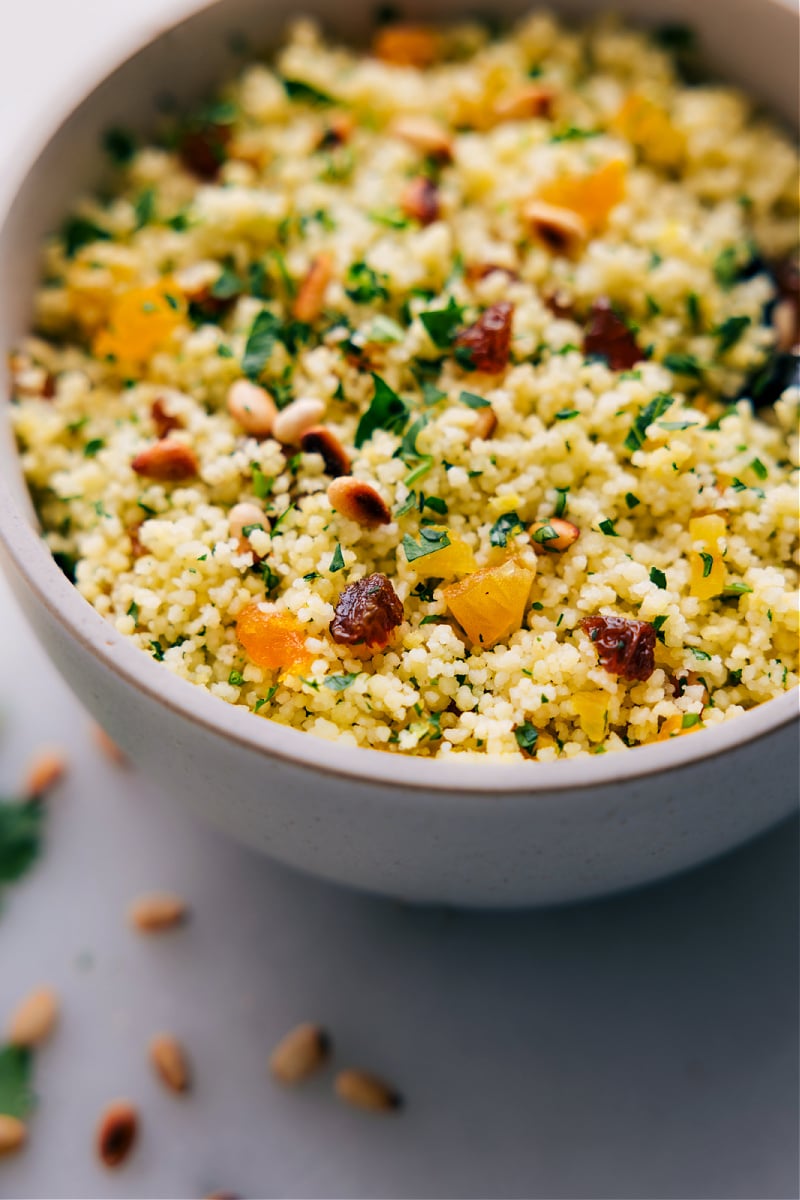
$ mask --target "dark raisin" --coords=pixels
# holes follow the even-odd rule
[[[500,302],[487,308],[477,322],[461,331],[455,339],[456,347],[462,347],[469,352],[471,365],[475,370],[491,374],[497,374],[504,370],[509,361],[513,312],[513,305],[507,302]]]
[[[439,193],[436,184],[426,176],[419,176],[410,181],[404,190],[401,200],[401,207],[404,213],[424,225],[432,223],[439,219],[440,213]]]
[[[597,615],[583,619],[580,627],[588,633],[594,643],[600,665],[609,672],[629,680],[643,681],[649,678],[655,668],[654,653],[656,641],[656,630],[651,623],[622,617]]]
[[[609,299],[605,297],[600,297],[593,302],[584,336],[583,349],[585,354],[603,356],[612,370],[629,370],[644,357],[636,342],[635,336],[623,319],[616,314]]]
[[[209,122],[190,126],[182,133],[178,147],[179,155],[185,167],[198,177],[205,180],[215,180],[218,174],[220,167],[227,157],[226,149],[231,137],[231,128],[226,124]]]
[[[374,573],[349,585],[340,595],[330,627],[331,636],[335,642],[350,645],[365,645],[372,649],[381,649],[386,646],[394,629],[402,622],[404,614],[403,606],[388,578],[381,573]]]

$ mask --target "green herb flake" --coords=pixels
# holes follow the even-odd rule
[[[274,486],[274,478],[266,476],[260,466],[255,462],[251,463],[252,481],[252,487],[254,495],[259,499],[263,500],[269,497]]]
[[[369,440],[377,429],[382,428],[398,434],[405,426],[409,413],[407,404],[381,377],[373,373],[374,389],[373,397],[369,407],[360,418],[354,439],[355,447],[359,449]]]
[[[350,687],[354,681],[358,678],[359,672],[327,676],[323,682],[325,687],[334,692],[338,693],[343,691]]]
[[[734,581],[725,585],[723,589],[722,595],[730,597],[738,597],[745,594],[752,593],[753,588],[741,581]]]
[[[500,516],[491,527],[490,534],[490,541],[493,546],[506,547],[508,536],[516,530],[522,530],[526,527],[516,512],[510,512]],[[557,536],[553,530],[553,537]]]
[[[570,489],[569,487],[556,487],[557,498],[554,511],[554,517],[561,518],[565,515],[567,508],[567,499]]]
[[[759,479],[763,481],[767,479],[768,475],[768,469],[759,458],[755,458],[749,465]]]
[[[368,213],[369,218],[376,223],[397,230],[402,230],[408,228],[411,223],[410,219],[399,207],[385,210],[373,210]]]
[[[156,195],[154,187],[148,187],[141,192],[134,203],[134,211],[136,222],[135,230],[139,230],[154,221],[156,210]]]
[[[744,315],[729,317],[714,329],[713,334],[718,340],[717,353],[722,355],[738,343],[745,331],[751,323],[751,317]]]
[[[628,492],[625,496],[626,505],[630,510],[640,505],[641,501],[635,494]]]
[[[689,646],[689,649],[696,659],[707,661],[711,661],[712,657],[709,653],[697,647]]]
[[[149,643],[151,652],[156,660],[160,662],[164,661],[164,649],[159,641],[154,640]]]
[[[35,1099],[32,1087],[33,1057],[31,1050],[26,1047],[11,1045],[0,1046],[0,1113],[23,1120],[30,1114],[34,1107]]]
[[[625,439],[625,447],[633,453],[643,446],[646,439],[648,429],[658,418],[662,416],[673,403],[673,397],[666,394],[661,393],[641,409]]]
[[[326,92],[305,81],[286,77],[282,77],[281,82],[288,98],[295,103],[303,103],[313,106],[328,106],[335,103],[334,98]]]
[[[733,246],[729,246],[720,252],[715,260],[713,267],[714,276],[721,287],[728,292],[738,281],[740,273],[737,248]]]
[[[699,296],[694,292],[690,292],[686,298],[686,302],[687,314],[692,326],[695,331],[699,330],[702,324],[702,316]]]
[[[581,128],[574,126],[569,126],[564,129],[550,136],[550,143],[556,143],[585,140],[600,136],[602,132],[601,130],[592,130]]]
[[[407,534],[403,536],[402,543],[406,558],[409,563],[434,553],[449,546],[450,542],[448,531],[428,528],[421,528],[420,533],[420,542],[416,543],[412,537]]]
[[[281,321],[271,311],[264,310],[255,317],[249,332],[242,361],[242,371],[250,380],[257,381],[270,357],[279,336]]]
[[[674,373],[696,378],[702,378],[702,369],[695,356],[690,354],[680,353],[667,353],[663,359],[663,365]]]
[[[427,407],[433,407],[447,397],[447,393],[439,389],[429,382],[425,380],[422,385],[423,404]]]
[[[132,618],[135,624],[138,623],[140,610],[135,601],[131,601],[126,613]]]
[[[343,569],[345,565],[341,546],[338,542],[328,569],[330,573],[335,573]]]
[[[365,261],[360,261],[350,264],[345,279],[345,293],[355,303],[362,304],[370,303],[378,299],[389,299],[389,293],[384,284],[386,277],[377,273]]]
[[[429,310],[419,314],[420,320],[434,345],[440,349],[448,349],[451,345],[459,328],[463,322],[463,308],[451,296],[447,305],[444,309]]]
[[[243,282],[235,271],[226,265],[211,287],[211,296],[216,299],[223,300],[229,300],[238,297],[244,290]]]
[[[650,581],[657,587],[661,589],[666,589],[667,585],[666,577],[664,572],[656,567],[651,567],[649,574]]]
[[[618,537],[620,536],[615,529],[614,524],[610,519],[605,519],[599,523],[599,528],[605,535],[613,537]]]
[[[703,563],[703,578],[709,577],[714,564],[714,560],[713,555],[705,552],[701,552],[700,557]]]
[[[424,497],[423,506],[430,509],[438,514],[443,516],[448,514],[448,506],[446,502],[443,498],[436,496]]]
[[[41,850],[42,827],[46,810],[35,800],[26,799],[22,801],[0,801],[0,885],[18,881],[30,868]],[[0,1112],[6,1111],[0,1101]]]
[[[460,401],[472,409],[480,409],[490,407],[490,402],[483,397],[467,391],[462,391],[459,397]]]
[[[564,409],[557,412],[555,415],[556,420],[563,421],[574,419],[580,415],[579,410],[569,409]]]
[[[521,751],[528,754],[532,754],[534,752],[538,738],[538,730],[530,722],[526,722],[514,728],[514,735],[517,743]]]
[[[95,438],[86,443],[83,450],[84,457],[89,458],[94,458],[105,445],[104,439],[100,438]]]
[[[691,728],[699,724],[701,719],[699,714],[695,713],[685,713],[682,718],[681,727],[683,729]]]
[[[228,683],[233,686],[241,686],[245,681],[243,675],[236,669],[230,671]]]
[[[436,623],[442,623],[444,616],[443,614],[432,614],[423,617],[420,621],[420,625],[424,625]]]
[[[429,473],[434,464],[433,456],[423,456],[420,461],[419,465],[414,468],[405,478],[403,482],[406,487],[411,487]]]
[[[114,127],[109,129],[104,133],[102,141],[103,148],[108,156],[115,165],[124,166],[130,163],[136,153],[136,138],[132,132],[122,127]]]
[[[111,239],[111,235],[108,231],[87,218],[75,216],[68,219],[62,227],[61,233],[67,258],[73,258],[80,248],[95,241]]]

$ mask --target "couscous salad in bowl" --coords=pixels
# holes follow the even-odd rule
[[[650,878],[731,844],[787,811],[797,661],[797,155],[789,135],[740,91],[699,74],[689,31],[668,22],[649,32],[599,13],[581,25],[538,11],[494,29],[445,14],[328,35],[326,13],[288,25],[278,49],[213,74],[197,51],[243,44],[233,17],[255,19],[247,0],[225,0],[156,38],[85,100],[31,173],[6,225],[4,260],[32,281],[33,246],[49,228],[32,316],[9,321],[10,415],[19,461],[52,559],[48,564],[14,505],[0,520],[36,628],[79,693],[135,757],[173,791],[240,837],[321,874],[400,895],[499,904],[561,899]],[[75,146],[86,161],[102,145],[102,173],[68,162],[69,190],[58,207],[40,183]],[[697,20],[722,65],[737,53],[715,5]],[[770,42],[793,15],[777,0],[743,9]],[[766,756],[772,770],[756,812],[751,795]],[[152,104],[169,69],[179,102]],[[278,13],[260,19],[266,37],[279,44]],[[775,93],[783,52],[765,90]]]

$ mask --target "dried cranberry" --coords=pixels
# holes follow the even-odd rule
[[[402,622],[404,614],[403,606],[388,578],[381,573],[374,573],[349,585],[340,595],[330,627],[331,636],[335,642],[350,645],[364,644],[373,649],[381,649],[387,644],[394,629]]]
[[[470,365],[476,370],[491,374],[497,374],[504,370],[509,361],[513,310],[513,305],[507,302],[499,302],[486,309],[476,323],[463,330],[455,339],[456,347],[462,347],[469,351]]]
[[[644,357],[636,342],[634,335],[622,318],[615,313],[610,300],[606,297],[600,297],[593,302],[584,336],[583,349],[585,354],[604,356],[612,370],[629,370]]]
[[[220,167],[226,158],[226,147],[231,138],[231,128],[225,124],[209,122],[191,126],[184,131],[180,139],[178,149],[182,162],[192,173],[205,180],[212,180],[217,177]]]
[[[597,615],[584,619],[581,623],[581,628],[590,635],[597,651],[599,663],[610,673],[631,680],[643,681],[649,678],[655,668],[654,653],[656,641],[656,630],[651,623],[622,617]]]
[[[153,402],[151,408],[151,417],[159,439],[163,439],[172,431],[183,427],[183,423],[181,419],[169,413],[164,404],[164,401],[160,398],[156,398]]]

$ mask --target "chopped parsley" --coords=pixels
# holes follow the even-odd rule
[[[448,349],[451,345],[459,328],[463,321],[463,308],[456,302],[454,298],[450,297],[447,306],[442,309],[428,310],[419,314],[422,323],[431,340],[438,349]]]
[[[271,355],[279,334],[281,322],[277,316],[268,310],[262,310],[255,318],[249,332],[242,363],[242,369],[245,375],[252,380],[258,379]]]
[[[134,203],[134,212],[136,220],[136,229],[138,230],[149,224],[154,220],[156,209],[156,196],[154,187],[148,187],[141,192]]]
[[[657,587],[661,589],[666,589],[667,585],[666,577],[663,571],[653,566],[650,570],[649,575],[650,581]]]
[[[493,546],[506,547],[508,535],[517,530],[522,530],[526,527],[516,512],[510,512],[500,516],[491,527],[490,534],[490,541]],[[557,536],[554,532],[552,536]]]
[[[240,686],[245,682],[243,675],[236,669],[230,671],[228,683],[233,686]]]
[[[568,487],[556,487],[557,497],[554,512],[555,517],[560,518],[564,516],[567,508],[567,498],[570,488]]]
[[[666,394],[660,393],[640,411],[625,439],[625,446],[632,452],[636,451],[644,444],[649,426],[662,416],[673,403],[673,397]]]
[[[420,540],[418,544],[409,534],[403,535],[402,544],[406,557],[409,563],[445,548],[451,544],[447,530],[441,530],[423,527],[420,531]]]
[[[768,471],[766,467],[759,458],[755,458],[749,465],[759,479],[763,481],[768,478]]]
[[[620,536],[615,529],[613,521],[606,519],[599,523],[599,528],[605,535],[613,537],[618,537]]]
[[[327,676],[323,682],[324,686],[334,692],[338,693],[343,691],[350,687],[354,681],[358,678],[359,672]]]
[[[0,1048],[0,1113],[22,1120],[28,1116],[36,1103],[32,1085],[33,1057],[30,1048],[8,1044]]]
[[[733,246],[729,246],[720,252],[713,265],[714,276],[721,287],[726,291],[730,289],[737,283],[740,273],[737,249]]]
[[[104,448],[105,444],[104,440],[101,438],[95,438],[86,443],[83,450],[84,457],[93,458],[97,455],[100,450]]]
[[[722,596],[737,597],[745,594],[752,593],[753,588],[741,581],[734,581],[725,585],[723,589]]]
[[[75,216],[68,219],[62,227],[61,234],[64,241],[65,254],[69,258],[73,258],[79,249],[98,240],[110,240],[111,235],[108,231],[87,218]]]
[[[136,153],[136,138],[130,131],[120,127],[115,127],[107,130],[103,136],[103,148],[114,164],[120,166],[128,165]]]
[[[335,103],[334,98],[324,91],[305,81],[292,78],[282,77],[281,82],[288,98],[295,103],[304,103],[314,106],[327,106]]]
[[[689,650],[691,651],[695,658],[705,661],[711,661],[712,656],[705,651],[697,647],[689,646]]]
[[[139,606],[132,600],[127,610],[127,614],[133,619],[134,623],[138,623],[139,617]]]
[[[574,419],[580,415],[579,410],[569,409],[564,409],[559,411],[555,414],[556,420],[562,421]]]
[[[712,554],[705,552],[701,552],[700,555],[703,565],[703,578],[709,577],[714,564],[714,559]]]
[[[361,304],[369,303],[377,299],[388,299],[389,293],[382,280],[387,278],[383,275],[378,275],[365,261],[359,261],[351,264],[347,272],[345,280],[345,291],[347,296],[356,303]]]
[[[328,569],[330,573],[335,573],[343,569],[345,565],[341,546],[338,542]]]
[[[462,390],[459,397],[460,401],[472,409],[480,409],[490,407],[490,402],[484,398],[476,394]]]
[[[700,723],[700,715],[696,713],[685,713],[682,718],[681,727],[683,729],[691,728]]]
[[[751,317],[744,315],[729,317],[714,329],[713,333],[718,340],[718,354],[723,354],[734,346],[741,338],[744,332],[751,323]]]
[[[164,649],[159,641],[153,639],[149,644],[152,653],[156,660],[160,662],[164,661]]]
[[[625,496],[626,505],[630,510],[640,505],[641,501],[635,494],[628,492]]]
[[[695,356],[690,354],[671,353],[664,355],[663,365],[674,373],[696,378],[702,378],[702,369]]]
[[[252,488],[255,495],[258,499],[265,499],[271,494],[274,483],[274,478],[266,476],[258,463],[253,462],[251,465],[252,477]]]
[[[526,722],[514,728],[514,735],[520,750],[531,755],[535,749],[538,738],[538,730],[530,722]]]
[[[374,393],[369,407],[362,415],[359,421],[354,440],[355,447],[360,449],[378,429],[385,429],[398,434],[405,426],[409,413],[407,404],[381,377],[373,373]]]
[[[40,852],[42,836],[42,827],[46,810],[34,800],[27,799],[22,801],[0,801],[0,886],[14,882],[22,877],[30,868]],[[0,1112],[7,1111],[0,1100]]]

